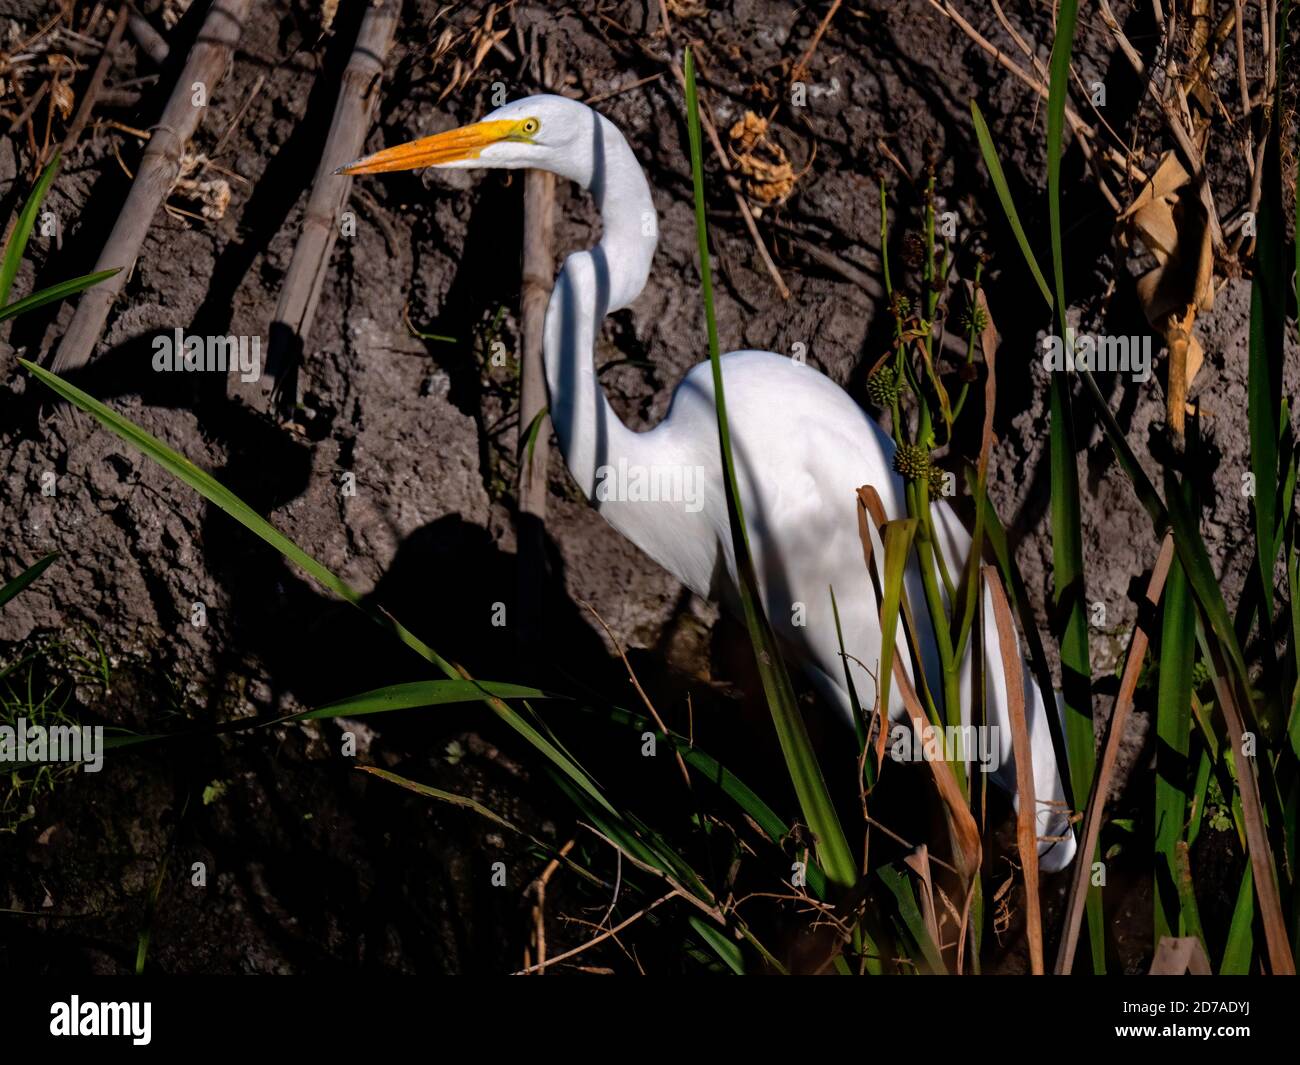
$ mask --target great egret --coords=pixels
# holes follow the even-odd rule
[[[535,95],[502,106],[477,123],[380,151],[340,169],[340,173],[362,174],[422,168],[534,168],[550,171],[589,190],[602,213],[603,237],[595,247],[568,256],[557,278],[544,323],[544,357],[554,431],[571,474],[610,524],[694,592],[738,608],[735,565],[721,466],[710,365],[698,364],[683,379],[661,424],[646,432],[633,432],[615,415],[597,379],[593,351],[603,317],[634,302],[646,283],[657,243],[657,220],[649,186],[629,144],[611,122],[582,103],[554,95]],[[812,367],[770,352],[738,350],[721,358],[738,479],[764,605],[774,627],[822,695],[849,716],[851,709],[828,588],[835,588],[856,691],[865,706],[873,706],[877,683],[863,662],[877,668],[881,647],[879,613],[864,566],[856,514],[858,487],[874,485],[890,518],[906,515],[904,484],[893,470],[894,442],[838,385]],[[1042,696],[1024,666],[1042,868],[1051,872],[1067,865],[1075,851]],[[996,726],[996,781],[1014,793],[1014,772],[1004,675],[998,636],[986,596],[983,627],[988,724]],[[936,533],[950,573],[959,573],[972,540],[946,503],[933,504]],[[920,575],[914,560],[905,578],[910,601],[925,606]],[[932,642],[921,654],[932,688],[937,688],[938,656]],[[896,684],[891,687],[890,719],[906,719]],[[970,651],[966,652],[962,691],[970,690]],[[968,699],[962,723],[970,724]]]

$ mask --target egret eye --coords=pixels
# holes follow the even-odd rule
[[[522,123],[520,128],[522,133],[529,135],[535,134],[540,128],[540,121],[535,118],[528,118]]]

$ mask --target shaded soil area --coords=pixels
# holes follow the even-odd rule
[[[671,726],[712,738],[721,760],[772,790],[781,764],[738,631],[619,537],[580,497],[555,453],[549,473],[545,639],[523,649],[493,615],[517,595],[514,531],[518,382],[514,359],[492,366],[492,343],[517,351],[522,180],[506,172],[394,174],[355,185],[356,230],[333,249],[290,423],[278,417],[260,382],[151,370],[152,338],[165,333],[266,337],[364,4],[344,2],[324,35],[317,3],[257,3],[192,146],[229,185],[230,203],[218,219],[159,213],[92,364],[74,382],[207,469],[316,558],[472,674],[636,701],[614,649],[584,601],[610,626]],[[305,972],[357,966],[393,972],[505,972],[521,966],[535,920],[527,885],[542,869],[526,842],[467,811],[424,799],[356,771],[367,763],[479,801],[552,846],[583,834],[568,803],[523,744],[484,709],[468,707],[340,722],[279,725],[145,747],[109,757],[101,774],[67,774],[17,807],[0,838],[0,906],[24,914],[0,914],[0,965],[35,973],[130,972],[147,934],[147,967],[169,972]],[[811,43],[825,8],[765,0],[669,3],[676,41],[693,40],[720,131],[750,111],[766,114],[798,177],[789,199],[762,212],[758,224],[792,297],[780,299],[715,165],[709,175],[722,347],[806,351],[808,360],[865,402],[865,374],[891,341],[881,276],[880,178],[889,188],[894,253],[916,225],[928,167],[971,257],[985,255],[988,301],[1003,339],[992,485],[1043,629],[1051,594],[1046,395],[1036,291],[988,185],[968,115],[974,97],[994,130],[1032,237],[1041,248],[1045,119],[1041,102],[922,0],[846,4],[808,59],[807,107],[787,104],[789,72]],[[241,719],[272,718],[422,675],[421,662],[221,513],[85,416],[55,404],[14,361],[49,357],[74,309],[55,305],[0,327],[0,546],[6,578],[52,550],[60,559],[0,616],[0,661],[39,649],[37,678],[63,683],[82,719],[143,732],[200,730]],[[478,118],[502,86],[508,98],[556,88],[596,103],[628,137],[653,186],[662,240],[646,292],[607,322],[600,340],[601,379],[619,415],[637,429],[657,423],[684,371],[704,357],[686,128],[656,4],[515,3],[498,12],[481,56],[482,6],[408,0],[367,148],[371,150]],[[47,199],[60,236],[34,237],[15,294],[92,270],[143,147],[138,135],[156,120],[207,5],[142,4],[172,49],[156,66],[128,34],[116,52],[111,84],[142,81],[138,102],[110,105],[67,160]],[[1211,557],[1232,602],[1250,563],[1245,390],[1249,281],[1230,281],[1202,326],[1211,464],[1202,473]],[[1079,422],[1089,600],[1105,607],[1092,649],[1098,675],[1116,675],[1157,545],[1146,518],[1095,425]],[[1081,328],[1147,334],[1108,213],[1076,149],[1067,158],[1067,286]],[[1107,81],[1107,117],[1119,129],[1139,113],[1139,90],[1099,21],[1084,20],[1075,52],[1081,78]],[[1160,484],[1164,388],[1100,376],[1150,477]],[[1143,968],[1150,918],[1141,842],[1115,841],[1138,855],[1118,865],[1114,934],[1125,969]],[[1124,752],[1118,801],[1129,816],[1150,806],[1153,719],[1140,703]],[[24,130],[0,139],[0,215],[16,214],[34,177]],[[558,187],[556,259],[598,239],[598,217],[579,190]],[[634,739],[611,731],[590,739],[602,776],[627,789],[656,786],[636,763]],[[1242,859],[1229,846],[1217,857],[1224,898],[1201,900],[1207,928],[1230,912]],[[3,2],[0,26],[11,45],[34,34],[47,16],[41,3]],[[1051,5],[1003,5],[1046,58]],[[595,950],[590,964],[631,971],[654,956],[653,929],[631,951]],[[68,674],[73,655],[108,661],[108,683]],[[585,906],[559,876],[546,898],[556,915]],[[557,922],[549,931],[552,954],[584,938],[581,925]],[[1013,44],[989,11],[970,17],[1001,48]],[[1115,3],[1136,40],[1148,5]],[[449,30],[464,70],[433,46]],[[357,758],[341,757],[345,730],[357,738]],[[1051,883],[1048,915],[1059,914],[1062,885]],[[1288,349],[1287,388],[1300,383]],[[1024,967],[1013,947],[999,966]]]

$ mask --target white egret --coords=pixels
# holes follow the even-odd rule
[[[614,413],[598,381],[593,355],[603,317],[634,302],[646,283],[657,243],[657,220],[649,186],[630,147],[613,123],[580,102],[552,95],[536,95],[507,104],[473,124],[377,152],[340,170],[357,174],[422,168],[538,168],[571,180],[591,192],[602,215],[603,235],[597,246],[568,256],[557,278],[545,321],[544,357],[553,426],[570,473],[610,524],[691,590],[737,610],[736,574],[719,449],[710,364],[698,364],[684,377],[662,422],[650,431],[633,432]],[[876,682],[864,663],[877,668],[881,647],[879,613],[866,571],[858,532],[856,490],[874,485],[890,518],[907,515],[903,482],[891,468],[896,444],[838,385],[812,367],[771,352],[738,350],[721,358],[738,481],[763,602],[772,624],[823,697],[849,715],[851,710],[828,589],[835,588],[856,691],[866,707],[874,705]],[[1050,872],[1068,864],[1075,851],[1042,696],[1023,665],[1033,760],[1041,865]],[[997,727],[992,753],[1000,764],[994,779],[1013,792],[1015,783],[1005,683],[998,636],[986,595],[981,645],[986,663],[986,722]],[[936,534],[951,574],[959,573],[970,548],[970,537],[945,502],[932,505]],[[913,559],[906,580],[910,601],[925,607],[919,571]],[[921,654],[932,689],[938,689],[938,656],[932,642]],[[906,712],[894,684],[889,708],[891,720],[905,719]],[[961,690],[969,692],[971,662],[967,651]]]

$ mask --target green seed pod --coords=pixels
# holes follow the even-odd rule
[[[899,397],[900,393],[898,377],[890,367],[883,365],[869,375],[867,383],[867,394],[871,401],[877,405],[884,408],[892,407]]]
[[[939,466],[931,462],[931,467],[929,472],[928,493],[931,500],[935,501],[944,498],[944,489],[945,473]]]
[[[976,333],[981,333],[987,328],[989,320],[987,312],[983,306],[978,304],[968,304],[962,313],[961,322],[963,330],[968,333],[972,331]]]
[[[916,480],[930,476],[933,470],[933,463],[927,450],[915,444],[902,444],[897,448],[893,461],[893,469],[907,480]]]

